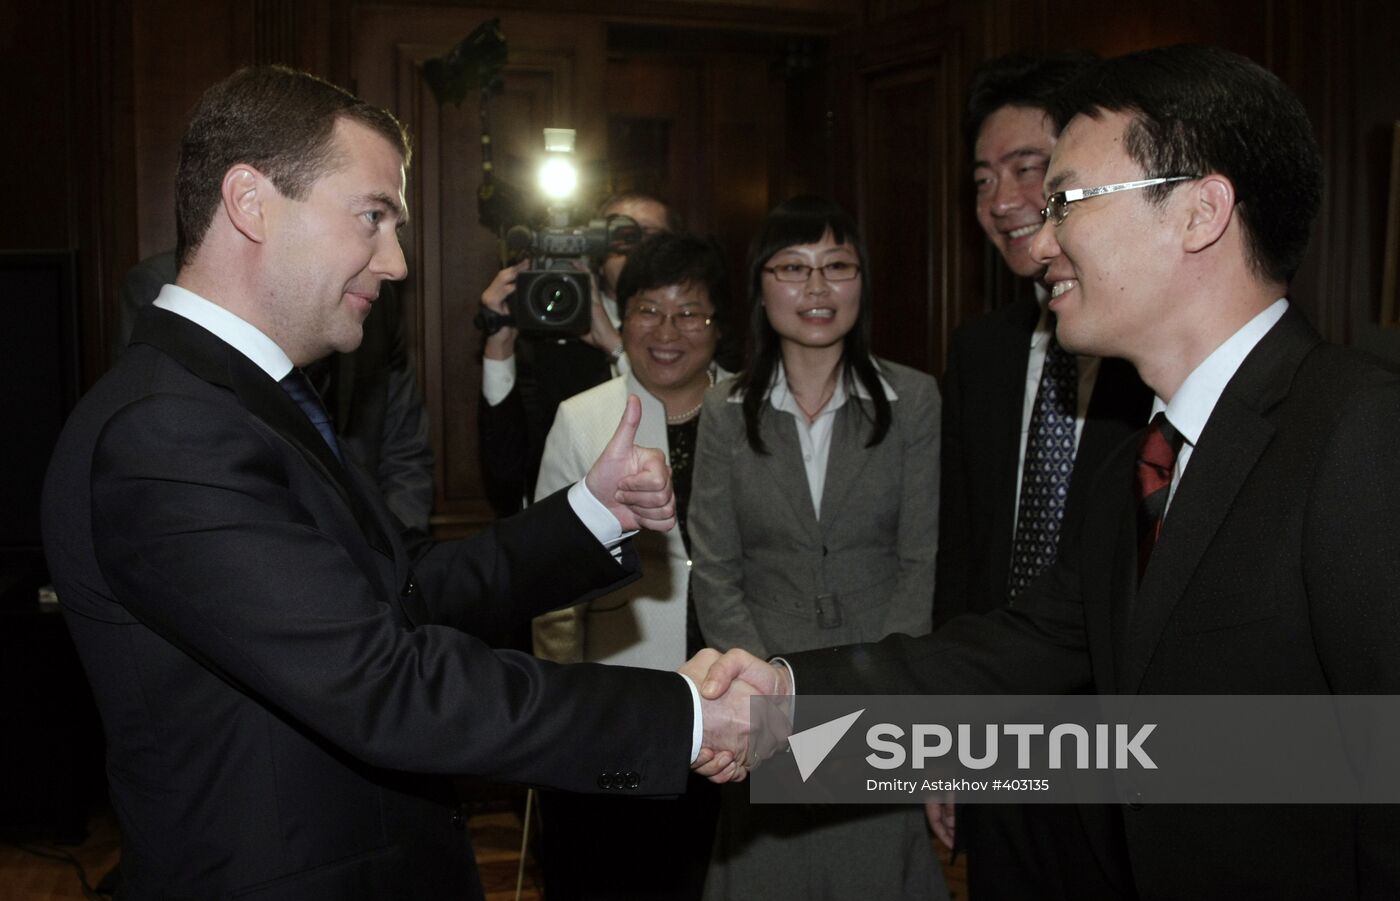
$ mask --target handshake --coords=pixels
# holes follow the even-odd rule
[[[766,717],[756,726],[750,720],[750,698],[756,694],[791,698],[794,689],[787,668],[766,662],[738,648],[722,655],[711,649],[702,650],[681,667],[680,672],[692,680],[700,691],[703,722],[702,748],[691,769],[715,782],[742,781],[759,762],[777,752],[786,741],[791,730],[791,715]]]

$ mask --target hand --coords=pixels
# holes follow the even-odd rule
[[[622,418],[614,435],[585,478],[586,487],[617,519],[624,531],[632,531],[644,528],[664,532],[675,526],[675,509],[669,469],[663,451],[635,446],[635,436],[641,417],[640,400],[634,395],[630,395]]]
[[[505,267],[498,272],[481,296],[481,305],[498,314],[509,315],[510,309],[506,299],[514,293],[516,281],[520,273],[528,269],[531,262],[527,259],[512,266]],[[485,340],[484,356],[491,359],[503,360],[512,357],[519,330],[512,326],[505,326]]]
[[[950,796],[943,800],[929,800],[925,802],[925,812],[926,818],[932,830],[942,844],[951,851],[953,850],[956,830],[956,818],[954,799]]]
[[[589,270],[590,291],[592,300],[589,332],[579,337],[581,341],[612,356],[623,344],[621,336],[610,320],[603,304],[596,275]],[[584,268],[581,263],[579,268]]]
[[[686,667],[697,667],[706,661],[713,661],[701,684],[704,725],[704,750],[694,766],[697,772],[717,782],[742,781],[748,772],[783,746],[791,732],[790,711],[776,707],[758,723],[750,723],[750,698],[756,694],[787,698],[793,694],[786,669],[769,664],[742,650],[736,649],[717,659],[714,651],[704,651],[689,662]]]
[[[716,699],[727,693],[735,681],[741,681],[754,688],[755,693],[790,698],[793,694],[791,682],[786,668],[762,660],[741,648],[734,648],[714,661],[700,686],[701,698]]]
[[[733,752],[729,750],[717,751],[709,747],[702,747],[699,754],[691,765],[691,769],[700,775],[711,779],[717,783],[722,783],[737,779],[742,780],[743,776]],[[704,680],[712,664],[721,657],[718,651],[706,648],[700,651],[677,670],[689,678],[698,687]],[[701,711],[702,719],[705,715],[706,705],[702,700]]]

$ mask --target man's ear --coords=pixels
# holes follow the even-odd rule
[[[1191,200],[1187,225],[1184,238],[1184,249],[1190,253],[1198,252],[1214,245],[1225,232],[1233,217],[1236,200],[1233,184],[1224,176],[1213,174],[1202,177],[1191,188]]]
[[[221,184],[221,194],[223,210],[234,228],[250,241],[263,244],[267,235],[267,211],[265,206],[274,190],[269,180],[253,167],[245,164],[239,164],[230,168],[225,174]]]

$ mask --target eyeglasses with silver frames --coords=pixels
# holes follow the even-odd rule
[[[663,322],[669,319],[677,330],[684,332],[699,332],[705,330],[713,321],[713,316],[694,309],[683,309],[675,312],[667,313],[654,306],[641,304],[634,306],[629,306],[625,318],[634,322],[638,327],[648,330],[659,328]]]
[[[1053,193],[1047,199],[1047,206],[1041,210],[1042,218],[1058,225],[1064,221],[1068,213],[1070,204],[1084,199],[1123,191],[1140,189],[1166,183],[1196,179],[1200,177],[1195,175],[1182,175],[1178,176],[1159,177],[1089,188],[1079,188]]]

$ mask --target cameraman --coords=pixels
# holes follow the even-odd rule
[[[478,412],[479,442],[484,484],[490,504],[498,517],[519,511],[533,491],[545,437],[561,401],[629,370],[620,335],[615,285],[627,257],[622,253],[608,254],[595,273],[589,332],[576,338],[521,335],[516,328],[504,325],[484,340],[482,394]],[[663,201],[647,193],[629,192],[609,196],[598,208],[599,217],[622,215],[635,220],[645,236],[679,230],[678,217]],[[481,295],[484,309],[507,315],[517,276],[531,266],[528,260],[503,268]]]

